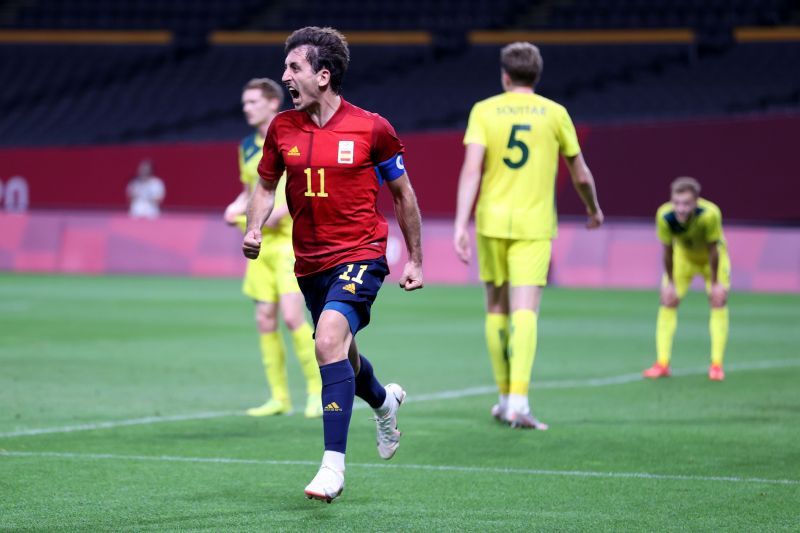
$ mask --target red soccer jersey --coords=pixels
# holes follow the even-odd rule
[[[285,170],[287,174],[286,187],[287,202],[293,221],[293,244],[296,258],[295,269],[296,276],[307,276],[344,263],[379,258],[385,254],[389,225],[376,208],[379,182],[375,166],[404,151],[403,146],[392,126],[380,115],[363,110],[342,99],[340,107],[323,127],[317,126],[305,112],[290,110],[278,114],[269,127],[258,169],[261,178],[268,181],[277,181]]]

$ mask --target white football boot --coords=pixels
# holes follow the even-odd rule
[[[397,428],[397,413],[400,406],[406,397],[406,393],[399,384],[391,383],[385,386],[387,397],[388,410],[382,417],[376,413],[375,417],[377,429],[377,446],[380,457],[386,460],[392,459],[399,445],[400,438],[402,434]]]
[[[308,499],[314,499],[330,503],[342,493],[344,486],[344,472],[339,472],[326,464],[322,464],[317,474],[306,487],[304,492]]]
[[[508,422],[511,428],[520,429],[549,430],[549,425],[540,421],[534,417],[529,411],[518,412],[510,411],[507,415]]]
[[[507,410],[503,408],[500,404],[495,404],[491,409],[491,415],[495,420],[508,425],[509,421],[506,415]]]

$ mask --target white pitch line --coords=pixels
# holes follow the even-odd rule
[[[567,380],[532,382],[532,389],[589,388],[631,383],[645,380],[640,372],[615,376],[574,380]],[[794,360],[768,360],[755,362],[735,363],[726,365],[726,371],[737,371],[758,370],[793,367],[800,366],[800,359]],[[676,369],[672,371],[672,377],[681,377],[697,375],[703,375],[708,371],[708,367],[693,367],[682,369]],[[490,391],[496,391],[493,387]]]
[[[589,378],[574,380],[555,380],[535,381],[531,384],[534,390],[545,389],[588,388],[625,384],[644,380],[640,372],[620,375],[596,378]],[[406,403],[440,400],[455,399],[493,393],[497,391],[496,386],[480,386],[463,389],[423,394],[416,394],[407,398]],[[800,366],[800,359],[795,360],[770,360],[748,363],[734,363],[726,366],[727,371],[739,371],[781,368]],[[708,371],[708,367],[694,367],[690,368],[673,370],[672,377],[680,377],[698,375],[703,375]],[[357,407],[366,407],[362,404]]]
[[[485,474],[501,474],[510,475],[632,479],[655,480],[696,481],[784,485],[800,485],[800,480],[792,479],[777,479],[735,476],[713,476],[674,474],[659,474],[643,472],[615,472],[508,468],[488,467],[474,467],[450,465],[400,464],[355,463],[348,463],[348,468],[413,470]],[[39,458],[53,458],[87,460],[140,461],[175,462],[217,464],[230,464],[276,466],[317,466],[319,461],[289,460],[244,459],[217,457],[194,457],[162,455],[158,456],[103,454],[86,454],[66,452],[24,452],[0,450],[0,457]]]
[[[119,427],[141,425],[177,421],[197,420],[219,418],[229,416],[235,416],[244,415],[244,411],[226,411],[222,412],[204,412],[186,415],[152,416],[139,418],[104,422],[90,423],[58,427],[25,429],[4,433],[0,433],[0,438],[5,438],[25,436],[31,436],[58,433],[67,433],[81,431],[88,431],[100,429],[107,429]]]
[[[22,429],[0,434],[0,439],[48,434],[65,433],[160,423],[219,418],[231,416],[243,416],[245,411],[225,411],[221,412],[205,412],[183,415],[155,416],[131,419],[45,428]],[[626,384],[643,380],[640,372],[613,376],[572,380],[556,380],[533,382],[533,389],[543,389],[590,388]],[[496,386],[478,386],[469,388],[411,395],[405,402],[412,403],[441,400],[457,399],[494,393],[496,392]],[[727,364],[726,370],[733,371],[760,370],[800,366],[800,358],[789,360],[768,360],[756,362]],[[673,370],[673,377],[680,377],[705,374],[708,370],[705,366]],[[367,404],[361,403],[354,405],[354,410],[365,409]]]

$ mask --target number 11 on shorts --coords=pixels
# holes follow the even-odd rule
[[[368,267],[368,265],[359,265],[359,269],[357,275],[352,278],[348,275],[353,271],[355,264],[348,264],[346,271],[339,276],[339,279],[346,281],[352,281],[361,285],[363,282],[362,276]]]

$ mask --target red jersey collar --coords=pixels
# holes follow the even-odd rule
[[[342,97],[340,95],[340,104],[338,108],[324,126],[320,127],[313,121],[307,112],[302,112],[304,119],[304,126],[305,126],[311,129],[326,130],[331,129],[339,123],[353,106]]]

